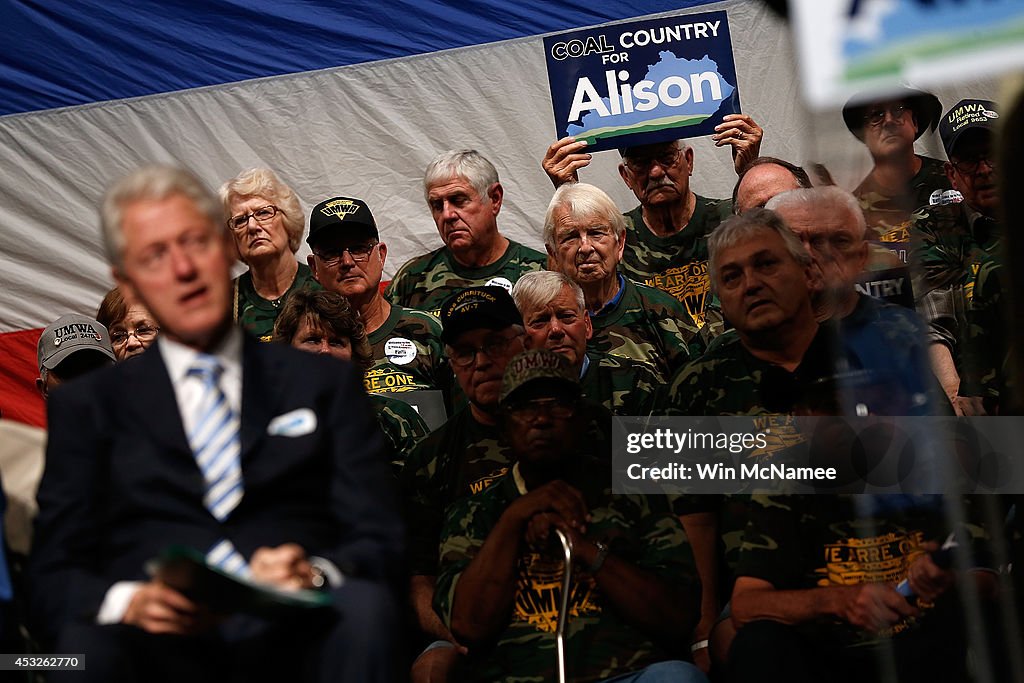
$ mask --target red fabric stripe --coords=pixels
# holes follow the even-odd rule
[[[37,345],[42,329],[34,329],[0,334],[0,396],[0,410],[5,419],[11,419],[31,425],[45,428],[45,404],[35,386],[35,381],[38,376],[37,353]]]
[[[35,386],[35,381],[38,376],[37,353],[37,343],[43,328],[6,333],[0,333],[0,411],[5,419],[11,419],[31,425],[45,428],[45,404]],[[389,284],[390,280],[380,282],[381,292]]]

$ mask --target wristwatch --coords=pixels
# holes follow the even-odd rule
[[[597,573],[603,565],[609,553],[609,547],[603,541],[593,541],[594,544],[598,551],[592,562],[587,566],[587,571],[592,575]]]

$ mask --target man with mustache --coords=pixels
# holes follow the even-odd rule
[[[610,197],[597,187],[584,183],[573,183],[558,187],[545,215],[544,239],[549,258],[549,267],[566,275],[582,288],[594,331],[588,348],[594,351],[630,358],[653,365],[663,379],[667,379],[688,361],[690,353],[700,353],[706,344],[694,320],[678,299],[656,288],[634,282],[619,271],[627,242],[626,221]]]
[[[998,215],[1000,205],[995,168],[994,133],[999,116],[996,103],[986,100],[964,99],[944,114],[939,124],[939,133],[949,160],[945,165],[946,176],[953,188],[962,195],[962,202],[924,207],[916,212],[911,234],[914,239],[913,263],[918,269],[913,286],[918,310],[929,325],[933,369],[958,413],[966,415],[983,414],[984,409],[974,387],[960,383],[969,360],[966,356],[964,342],[968,334],[967,312],[972,306],[975,287],[982,264],[990,260],[1001,263],[1000,246],[1002,231]]]

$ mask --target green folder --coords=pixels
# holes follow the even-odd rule
[[[177,545],[168,546],[160,555],[146,562],[146,569],[150,576],[161,581],[195,602],[203,604],[214,612],[227,613],[240,612],[262,617],[276,618],[295,614],[300,611],[327,608],[333,603],[330,593],[306,589],[284,590],[230,574],[207,563],[203,554],[193,548]]]

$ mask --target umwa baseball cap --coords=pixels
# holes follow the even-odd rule
[[[343,197],[335,197],[323,201],[316,205],[310,213],[309,232],[306,241],[311,246],[324,235],[344,231],[357,231],[379,241],[379,233],[372,213],[364,201],[359,199]]]
[[[94,319],[79,314],[69,314],[61,317],[46,327],[40,336],[37,347],[39,370],[52,370],[71,355],[83,351],[98,352],[106,356],[112,361],[116,361],[107,328]]]

